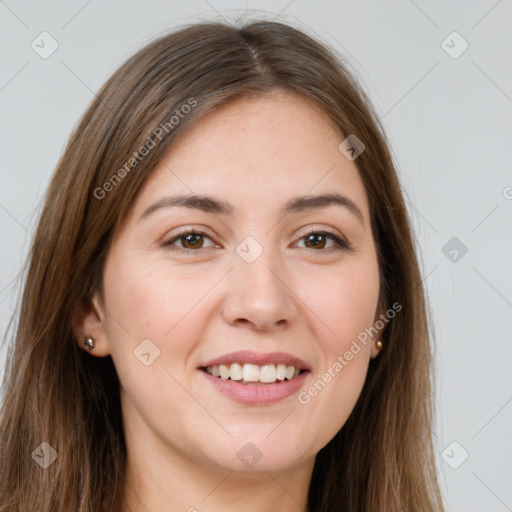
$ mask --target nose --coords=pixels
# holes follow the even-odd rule
[[[239,326],[245,325],[256,330],[271,330],[277,328],[284,328],[292,324],[297,317],[297,298],[293,292],[293,281],[291,277],[268,251],[264,251],[256,261],[249,263],[236,256],[234,267],[229,277],[230,281],[227,294],[222,309],[223,316],[230,325]]]

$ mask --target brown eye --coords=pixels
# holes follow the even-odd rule
[[[215,246],[210,237],[204,233],[195,231],[188,231],[174,236],[163,243],[163,246],[170,249],[184,252],[189,251],[190,253],[194,252],[198,252],[199,249],[205,249]],[[209,244],[204,245],[207,240]]]
[[[202,247],[204,242],[203,235],[196,233],[192,233],[178,238],[181,242],[183,247],[187,249],[198,249]]]
[[[300,239],[299,242],[304,241],[304,247],[308,249],[318,250],[322,252],[330,252],[330,250],[349,250],[351,246],[349,243],[341,239],[333,233],[318,231],[314,231],[307,234]]]
[[[305,237],[306,242],[305,243],[306,247],[311,248],[322,249],[325,247],[326,243],[326,235],[322,234],[312,234]]]

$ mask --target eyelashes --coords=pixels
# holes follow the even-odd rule
[[[342,239],[335,234],[328,231],[318,230],[311,230],[302,236],[299,241],[307,240],[309,244],[311,241],[314,245],[311,247],[306,247],[317,251],[321,250],[315,247],[321,247],[323,253],[325,245],[322,245],[322,243],[329,239],[333,241],[334,245],[327,249],[344,250],[350,250],[351,248],[350,244],[346,241]],[[312,239],[320,237],[320,241],[317,240],[313,241]],[[316,245],[319,243],[321,245]]]
[[[193,254],[212,247],[218,247],[209,235],[197,229],[188,229],[171,237],[163,242],[162,246],[172,251],[190,254]],[[304,248],[317,252],[328,253],[339,251],[348,251],[352,250],[351,244],[333,233],[325,230],[310,230],[301,236],[298,242],[305,242]],[[205,239],[210,240],[213,245],[204,246]],[[329,241],[333,242],[331,246],[326,247]],[[174,245],[179,242],[183,245]],[[306,244],[313,244],[309,246]]]
[[[207,239],[211,240],[211,237],[205,233],[198,230],[188,230],[172,237],[168,240],[163,243],[163,246],[167,247],[173,250],[180,249],[183,251],[196,251],[204,248],[202,244],[196,247],[184,247],[174,246],[175,242],[179,241],[181,242],[185,240],[187,244],[197,244],[198,239]],[[213,247],[214,245],[210,246]]]

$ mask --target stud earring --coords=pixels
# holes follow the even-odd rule
[[[91,336],[87,336],[83,342],[83,344],[89,351],[93,350],[94,346],[94,341],[92,337]]]
[[[377,350],[379,351],[383,348],[383,344],[381,340],[378,340],[376,343]]]

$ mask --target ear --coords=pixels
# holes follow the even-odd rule
[[[386,307],[381,305],[378,309],[374,319],[373,326],[378,332],[373,335],[372,340],[370,355],[371,359],[376,358],[379,354],[382,348],[379,349],[378,344],[379,340],[383,344],[382,335],[387,326],[388,321],[385,314]]]
[[[98,293],[94,293],[90,298],[84,299],[75,312],[73,316],[73,329],[78,345],[84,350],[93,356],[104,357],[110,354],[105,320],[106,316]],[[88,336],[92,337],[94,341],[94,348],[90,351],[83,343]]]

